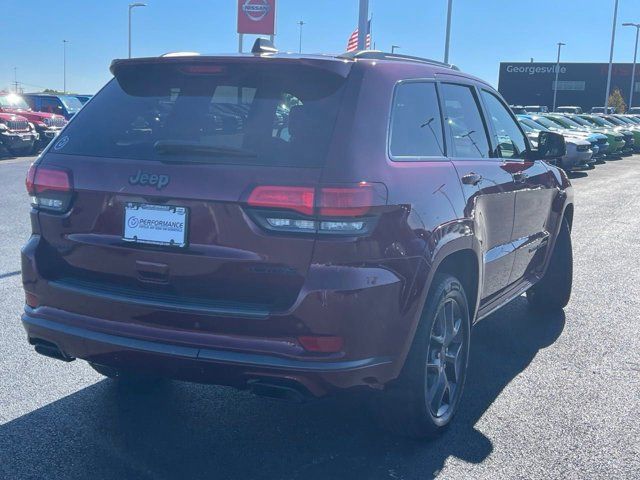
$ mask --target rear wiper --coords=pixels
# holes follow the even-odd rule
[[[154,143],[154,150],[159,153],[164,154],[181,154],[185,153],[219,157],[257,157],[256,152],[240,148],[229,147],[210,145],[194,142],[175,140],[161,140]]]

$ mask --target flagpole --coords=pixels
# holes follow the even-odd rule
[[[448,0],[447,17],[446,29],[445,46],[444,59],[444,63],[449,63],[449,54],[450,42],[451,26],[452,4],[452,0]]]
[[[368,31],[368,14],[369,0],[359,0],[359,11],[358,34],[358,50],[366,50],[366,39]]]

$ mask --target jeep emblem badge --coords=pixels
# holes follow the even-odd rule
[[[170,178],[168,175],[160,174],[152,174],[141,171],[143,170],[139,170],[136,174],[129,177],[129,183],[132,185],[138,185],[145,186],[143,185],[155,186],[158,191],[162,189],[169,184]]]

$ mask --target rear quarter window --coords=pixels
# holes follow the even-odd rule
[[[425,157],[441,157],[445,156],[442,122],[435,82],[408,82],[397,85],[394,95],[391,118],[389,149],[391,157],[395,160],[419,160]]]

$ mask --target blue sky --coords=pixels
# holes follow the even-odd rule
[[[13,80],[15,66],[18,78],[29,91],[44,87],[62,89],[62,39],[68,40],[67,89],[79,92],[94,92],[109,79],[108,65],[112,59],[126,57],[127,50],[127,0],[2,0],[4,21],[0,28],[0,40],[4,50],[0,58],[0,89],[8,87]],[[614,0],[454,0],[452,39],[450,60],[464,70],[496,84],[499,61],[555,61],[556,43],[563,40],[563,61],[608,61]],[[153,56],[169,51],[232,52],[237,50],[236,17],[236,0],[146,0],[149,6],[134,11],[134,56]],[[442,59],[447,0],[370,0],[373,17],[373,37],[378,49],[390,50],[392,44],[401,45],[400,53]],[[348,37],[357,24],[358,0],[278,0],[278,10],[276,46],[282,50],[298,50],[298,20],[305,20],[303,47],[304,52],[343,52]],[[631,62],[636,29],[619,27],[623,21],[640,22],[640,6],[636,0],[620,0],[620,4],[614,61]]]

